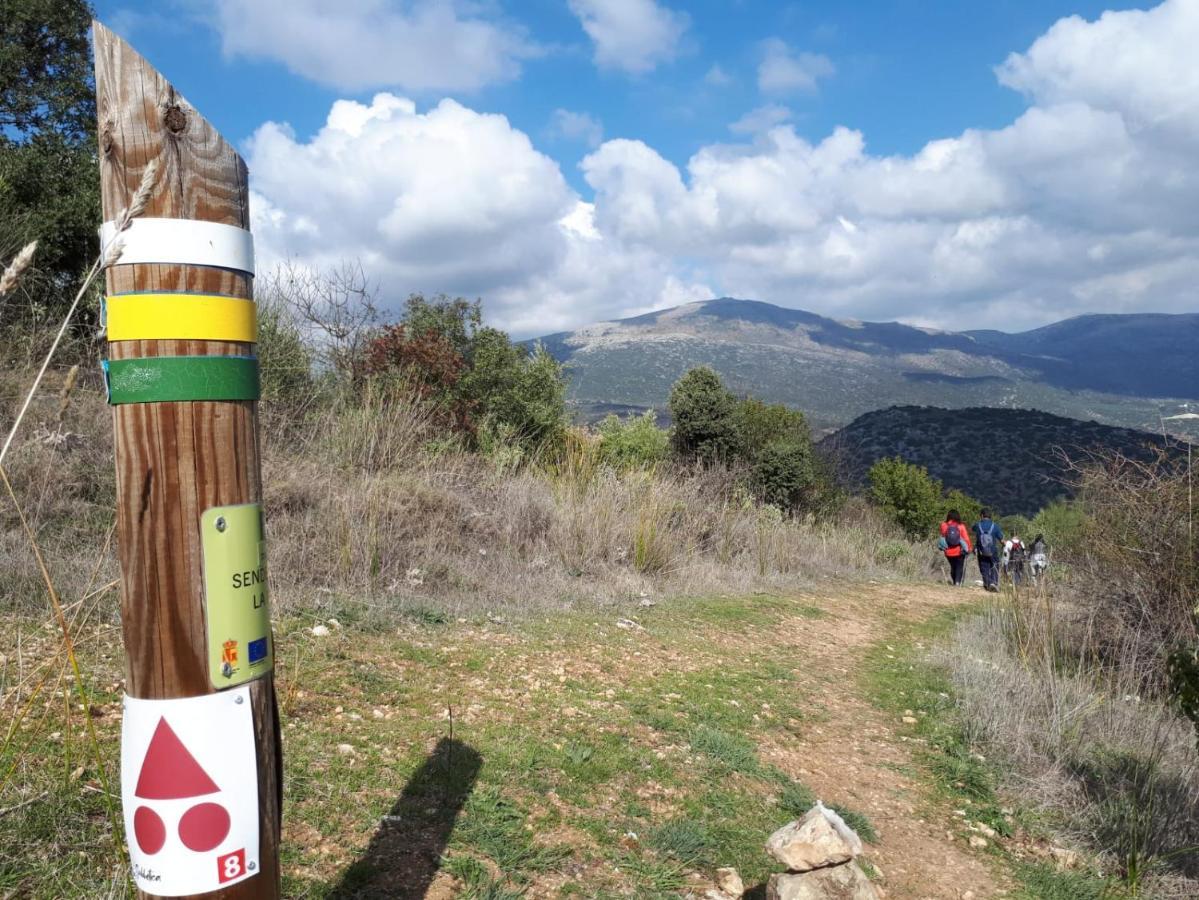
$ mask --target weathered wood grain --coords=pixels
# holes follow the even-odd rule
[[[256,404],[248,402],[174,402],[114,406],[118,536],[122,581],[122,616],[129,694],[142,698],[192,697],[213,692],[208,675],[200,541],[200,513],[212,506],[260,502],[262,497]],[[237,153],[167,81],[125,42],[98,22],[93,26],[103,214],[106,220],[116,219],[132,197],[150,160],[158,159],[160,168],[146,217],[195,219],[249,227],[247,167]],[[260,874],[205,898],[275,898],[280,896],[278,853],[281,805],[281,751],[272,675],[251,682],[261,807]],[[252,277],[209,267],[117,264],[107,272],[107,291],[188,291],[252,298]],[[185,355],[242,355],[254,352],[251,344],[211,341],[153,340],[112,343],[110,358]]]

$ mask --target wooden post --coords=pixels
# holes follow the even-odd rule
[[[256,402],[239,399],[165,402],[133,402],[113,407],[123,634],[127,657],[127,694],[144,699],[186,698],[214,693],[208,655],[200,525],[202,512],[213,507],[262,502]],[[105,221],[115,220],[132,199],[147,166],[156,159],[159,167],[145,218],[201,220],[249,229],[247,168],[235,151],[150,64],[98,21],[93,26],[103,212]],[[260,867],[256,876],[203,896],[227,898],[276,898],[280,896],[278,853],[281,806],[281,749],[273,679],[269,671],[249,683],[254,725],[260,820]],[[183,292],[252,300],[252,276],[222,268],[172,264],[120,264],[107,270],[108,296],[138,292]],[[255,344],[225,340],[145,339],[111,342],[108,359],[184,356],[253,356]]]

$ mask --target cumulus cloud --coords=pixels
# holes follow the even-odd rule
[[[349,91],[396,86],[412,92],[449,91],[472,91],[492,83],[511,80],[519,75],[521,61],[539,52],[520,28],[481,16],[474,5],[458,0],[337,0],[216,0],[212,15],[226,55],[278,61],[295,73],[318,83]]]
[[[588,113],[572,111],[560,108],[554,110],[551,120],[550,127],[551,134],[569,140],[580,141],[594,148],[602,142],[603,128],[598,119]]]
[[[570,9],[579,19],[585,31],[594,43],[594,60],[602,68],[618,69],[633,74],[643,74],[676,57],[680,42],[689,25],[689,16],[664,6],[654,0],[569,0]]]
[[[952,328],[1033,326],[1086,311],[1192,311],[1199,266],[1198,94],[1174,89],[1199,80],[1199,6],[1191,0],[1171,0],[1148,12],[1109,14],[1094,22],[1066,19],[1000,67],[999,78],[1028,95],[1030,106],[1011,124],[931,141],[912,155],[871,154],[863,133],[842,126],[816,141],[803,137],[775,111],[744,119],[734,141],[700,147],[682,167],[642,141],[619,139],[602,142],[580,164],[592,197],[571,190],[558,166],[501,116],[480,114],[450,100],[422,112],[409,100],[382,93],[369,105],[339,101],[321,132],[302,140],[277,123],[262,126],[249,145],[259,241],[268,255],[290,254],[323,263],[358,255],[398,299],[411,289],[482,295],[494,320],[522,334],[541,333],[689,299],[726,293],[862,319],[900,319]]]
[[[828,56],[806,52],[795,53],[785,42],[777,38],[770,38],[762,43],[762,57],[758,70],[758,87],[765,94],[815,93],[819,81],[832,76],[836,70]]]
[[[344,100],[335,102],[322,129],[305,141],[284,125],[267,122],[247,142],[247,161],[254,175],[252,205],[261,271],[286,258],[322,269],[355,257],[384,288],[384,301],[395,307],[411,291],[485,297],[494,320],[524,333],[573,324],[592,315],[618,314],[656,305],[676,274],[671,262],[644,249],[623,250],[601,239],[594,226],[592,209],[569,188],[556,163],[535,149],[528,137],[499,115],[481,114],[448,99],[421,113],[411,100],[381,92],[368,104]]]

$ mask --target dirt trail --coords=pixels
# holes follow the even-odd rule
[[[821,705],[819,723],[805,730],[796,743],[768,748],[767,759],[808,783],[820,796],[837,797],[867,814],[876,825],[880,840],[869,848],[868,858],[881,870],[886,897],[895,900],[964,900],[1005,896],[1007,887],[980,855],[947,830],[949,810],[930,811],[927,786],[919,778],[914,746],[902,738],[900,724],[870,704],[862,695],[857,675],[866,647],[889,637],[883,617],[887,612],[916,623],[963,601],[962,592],[924,586],[878,585],[823,605],[830,615],[818,620],[796,619],[779,628],[779,640],[796,647],[812,665],[797,675]]]

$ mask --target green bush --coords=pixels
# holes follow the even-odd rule
[[[664,460],[668,454],[670,438],[668,431],[658,427],[652,409],[639,416],[630,416],[623,420],[615,415],[608,415],[597,427],[600,438],[599,445],[599,456],[601,461],[619,471],[651,468]]]
[[[673,385],[668,404],[672,419],[671,444],[676,453],[684,459],[708,461],[731,461],[736,458],[739,448],[737,401],[724,385],[718,375],[711,368],[699,367],[689,371]]]
[[[809,506],[820,486],[810,441],[801,441],[793,439],[776,439],[767,444],[758,454],[751,472],[751,479],[756,495],[762,502],[770,504],[784,511],[793,512]]]
[[[1020,536],[1026,545],[1031,544],[1032,535],[1031,533],[1032,525],[1029,519],[1022,515],[1014,514],[1002,517],[997,521],[1006,537]]]
[[[256,352],[259,363],[262,399],[279,403],[298,403],[310,398],[313,386],[312,355],[300,329],[288,309],[268,296],[257,303],[257,339]]]
[[[927,470],[896,457],[877,461],[868,472],[872,498],[884,512],[912,538],[917,539],[927,536],[942,518],[942,484],[930,476]]]
[[[534,350],[513,342],[505,332],[482,325],[481,303],[443,296],[427,299],[419,294],[408,298],[401,322],[380,332],[366,349],[369,370],[375,375],[399,374],[418,389],[421,399],[443,413],[440,420],[476,443],[494,446],[498,443],[515,447],[525,457],[534,452],[561,448],[567,424],[566,387],[559,363],[540,347]]]
[[[942,517],[951,509],[955,509],[960,513],[963,523],[972,524],[980,520],[983,506],[981,502],[955,488],[947,492],[942,503],[943,510]],[[1006,524],[1004,528],[1006,534]]]
[[[736,425],[738,440],[738,452],[744,458],[752,462],[772,443],[783,441],[799,446],[811,446],[810,430],[804,414],[783,404],[768,404],[757,398],[750,397],[738,402],[736,409]]]
[[[1082,506],[1074,501],[1060,500],[1052,503],[1041,510],[1031,522],[1030,535],[1043,534],[1047,543],[1051,550],[1069,553],[1079,548],[1086,532],[1087,516]]]

